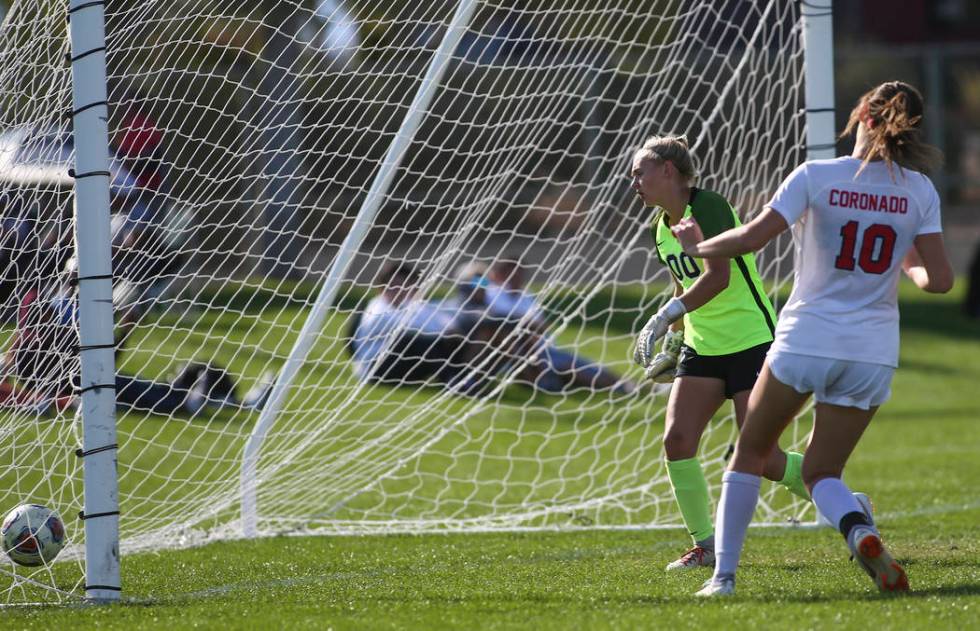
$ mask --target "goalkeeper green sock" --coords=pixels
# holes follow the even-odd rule
[[[685,524],[696,545],[714,535],[714,531],[707,485],[700,463],[696,457],[688,459],[666,462],[668,475],[677,502]]]
[[[786,465],[783,478],[779,483],[786,487],[793,494],[807,501],[812,500],[802,478],[802,469],[803,455],[799,453],[786,451]]]

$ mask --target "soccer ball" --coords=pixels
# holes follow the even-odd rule
[[[21,565],[33,567],[50,563],[58,554],[66,542],[65,528],[61,519],[56,512],[42,505],[34,504],[24,504],[13,509],[4,519],[0,528],[0,536],[4,550],[13,561]]]

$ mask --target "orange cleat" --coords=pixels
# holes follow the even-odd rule
[[[885,592],[906,592],[910,590],[907,575],[899,563],[892,557],[883,544],[879,535],[869,527],[857,526],[851,532],[848,543],[856,559],[873,580],[880,591]]]

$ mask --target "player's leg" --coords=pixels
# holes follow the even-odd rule
[[[855,558],[882,591],[908,591],[908,581],[903,569],[889,554],[867,512],[841,478],[846,462],[881,403],[888,399],[893,368],[855,362],[839,362],[837,377],[826,392],[818,393],[814,428],[803,466],[804,478],[821,513],[840,530]]]
[[[802,477],[802,465],[804,457],[802,453],[785,451],[777,446],[772,451],[766,461],[762,476],[780,484],[793,494],[807,501],[811,499]],[[737,424],[741,430],[746,415],[750,390],[744,390],[734,394],[732,398]]]
[[[626,379],[592,359],[548,343],[544,348],[544,355],[548,365],[548,370],[563,376],[570,386],[592,390],[613,390],[621,394],[628,394],[636,390],[636,384]]]
[[[714,532],[708,488],[701,464],[697,456],[698,446],[705,427],[724,401],[724,383],[720,379],[687,375],[676,378],[668,400],[664,438],[664,446],[668,476],[685,525],[692,538],[694,546],[680,558],[667,566],[668,571],[714,565]]]
[[[873,407],[869,410],[818,403],[813,433],[804,462],[804,476],[819,510],[833,523],[837,525],[855,558],[872,579],[881,591],[906,591],[909,587],[905,572],[882,544],[880,536],[854,495],[840,478],[847,460],[877,409]]]
[[[737,426],[741,429],[746,415],[750,393],[763,367],[770,344],[765,343],[732,355],[726,367],[726,395],[732,399]],[[792,493],[805,500],[810,502],[810,495],[803,482],[801,472],[803,457],[802,453],[782,451],[778,446],[772,450],[766,463],[763,475],[768,479],[779,483]]]
[[[437,375],[447,365],[447,358],[442,350],[440,337],[407,330],[396,340],[379,360],[377,367],[373,372],[372,379],[378,382],[394,385],[420,384]]]
[[[722,481],[722,492],[718,510],[716,564],[714,575],[699,595],[709,596],[731,593],[745,535],[757,503],[761,478],[770,454],[776,446],[780,435],[786,426],[796,415],[809,396],[778,380],[771,372],[768,358],[750,394],[746,419],[736,444],[735,452]]]
[[[128,409],[150,410],[154,413],[168,415],[178,411],[194,413],[200,410],[206,404],[206,394],[195,394],[186,389],[174,389],[171,385],[125,375],[117,374],[115,378],[116,398],[116,405]]]

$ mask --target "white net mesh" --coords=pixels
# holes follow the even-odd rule
[[[417,131],[401,127],[457,6],[447,2],[131,0],[106,6],[117,329],[119,472],[123,552],[183,545],[242,533],[242,458],[271,377],[280,374],[331,270],[347,269],[339,291],[275,414],[270,414],[256,460],[254,524],[258,532],[367,533],[515,528],[638,528],[681,524],[662,462],[665,392],[629,391],[643,374],[628,361],[633,335],[668,294],[669,276],[653,255],[649,211],[640,207],[626,177],[632,152],[651,133],[682,132],[691,137],[701,176],[697,185],[723,194],[746,214],[754,214],[803,154],[802,54],[797,6],[787,1],[482,1],[466,24]],[[70,273],[61,272],[71,255],[70,73],[63,1],[22,0],[7,12],[0,47],[0,178],[3,184],[5,387],[0,420],[0,511],[31,500],[63,514],[73,542],[59,559],[80,558],[81,468],[73,453],[81,431],[66,378],[77,369],[71,349]],[[478,261],[498,273],[515,259],[537,307],[515,299],[507,317],[473,320],[459,301],[498,292],[498,286],[460,283],[459,269]],[[414,297],[395,313],[393,333],[351,333],[394,263],[417,270]],[[411,141],[351,262],[336,257],[394,140],[406,133]],[[8,602],[33,598],[33,580],[71,592],[81,585],[81,567],[31,570],[6,564],[0,570]],[[735,430],[727,404],[708,427],[700,452],[713,493]],[[770,523],[803,516],[808,508],[767,484],[757,517]],[[788,241],[782,240],[758,259],[775,298],[789,276]],[[15,338],[25,330],[37,342],[14,353]],[[800,441],[806,427],[788,431],[786,445]]]

